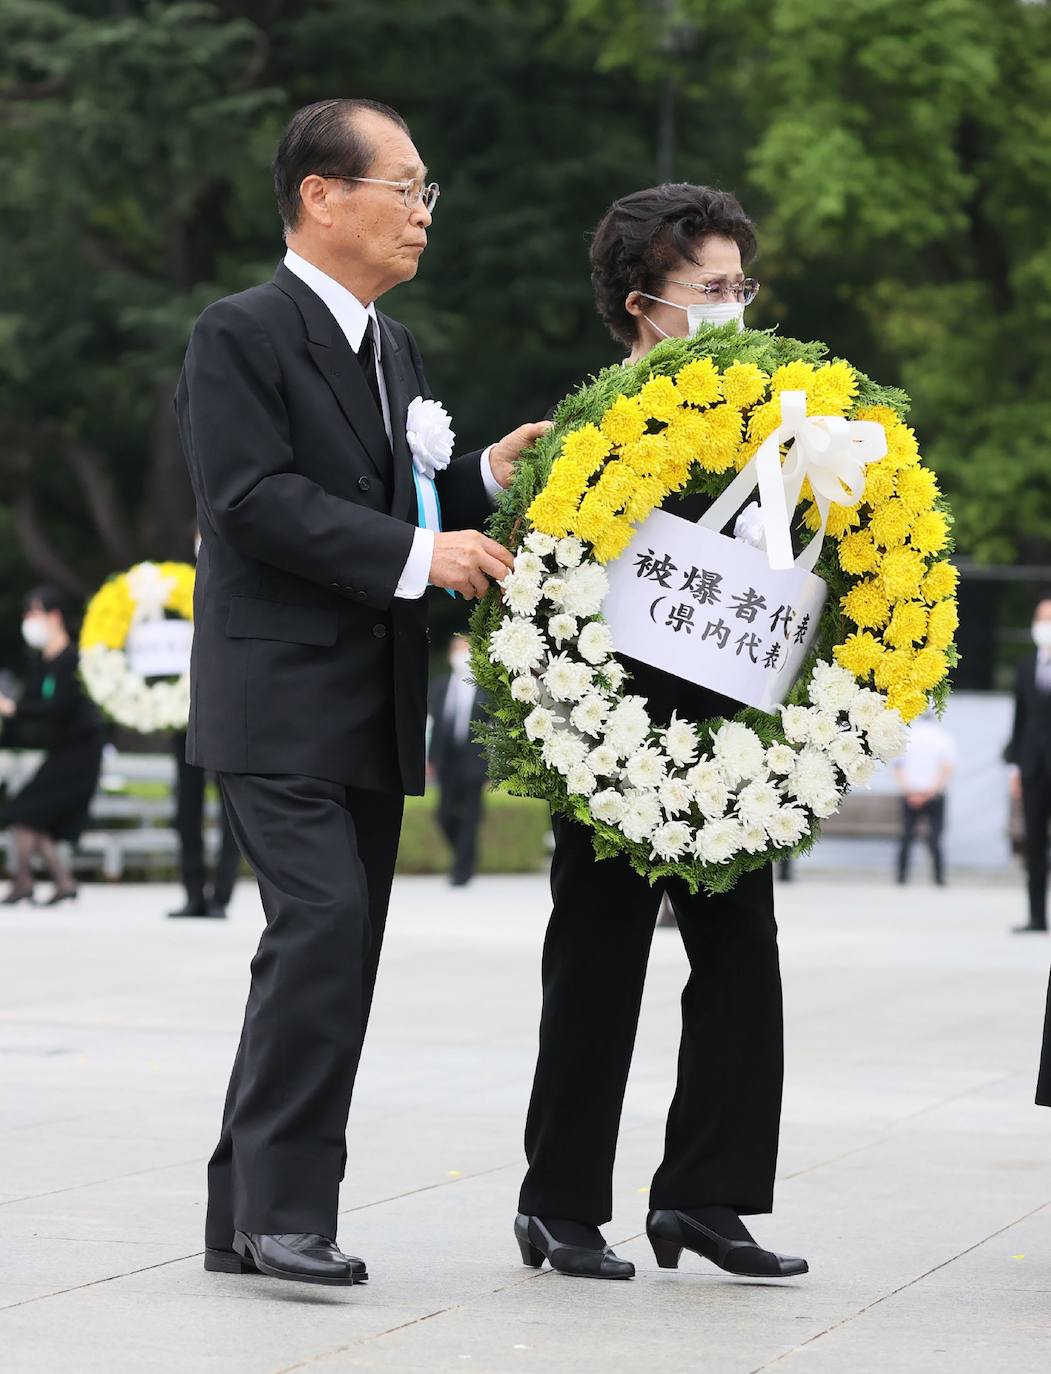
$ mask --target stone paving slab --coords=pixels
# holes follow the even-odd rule
[[[684,958],[675,930],[657,930],[617,1163],[611,1242],[639,1269],[633,1284],[579,1282],[521,1266],[510,1230],[521,1171],[522,1120],[533,1069],[547,883],[540,877],[483,879],[455,894],[438,878],[399,879],[352,1123],[340,1240],[368,1260],[372,1282],[348,1293],[202,1271],[203,1183],[261,918],[253,885],[241,884],[228,923],[166,922],[179,893],[162,885],[86,887],[76,909],[0,912],[0,1368],[6,1373],[165,1374],[370,1370],[406,1373],[627,1370],[852,1374],[979,1374],[1046,1370],[1051,1320],[1051,1114],[1031,1105],[1051,941],[1008,936],[1022,900],[1019,887],[968,882],[943,890],[803,877],[779,888],[787,1025],[787,1076],[776,1214],[755,1224],[766,1244],[809,1256],[813,1273],[785,1285],[737,1281],[687,1255],[679,1272],[659,1271],[643,1234],[649,1180],[658,1161],[674,1075]]]

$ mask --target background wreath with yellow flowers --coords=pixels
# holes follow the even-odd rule
[[[522,463],[489,528],[516,555],[514,570],[476,609],[472,623],[474,677],[492,699],[491,719],[481,728],[494,781],[515,794],[538,797],[590,827],[599,857],[622,853],[651,880],[675,875],[695,890],[726,891],[741,873],[808,848],[851,784],[861,784],[904,747],[904,724],[947,696],[957,620],[950,511],[907,423],[908,397],[899,390],[878,385],[843,360],[828,361],[826,346],[729,326],[704,329],[691,339],[666,341],[635,366],[609,368],[558,406],[554,425]],[[886,434],[887,454],[866,468],[864,492],[855,507],[832,506],[816,572],[830,587],[815,643],[785,705],[774,716],[746,707],[731,720],[681,721],[657,728],[617,658],[600,610],[607,585],[605,566],[625,550],[638,524],[673,493],[718,495],[780,426],[783,391],[805,391],[809,414],[879,422]],[[793,524],[798,548],[821,523],[813,493],[804,482]]]
[[[145,562],[110,578],[89,601],[79,639],[80,673],[88,693],[105,714],[117,723],[140,733],[185,729],[188,721],[190,696],[188,671],[170,678],[148,681],[133,669],[127,651],[128,638],[135,623],[144,613],[193,621],[194,567],[180,562]]]

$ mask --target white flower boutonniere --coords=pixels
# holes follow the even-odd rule
[[[409,405],[406,421],[406,434],[415,467],[422,476],[433,479],[435,473],[444,470],[450,462],[455,438],[451,425],[450,417],[441,404],[434,399],[426,400],[418,396]]]

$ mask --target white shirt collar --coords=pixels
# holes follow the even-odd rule
[[[357,353],[361,346],[369,318],[374,321],[373,337],[377,359],[380,355],[381,337],[374,303],[365,306],[349,291],[337,281],[289,248],[285,254],[284,265],[318,295],[333,315],[351,347]]]

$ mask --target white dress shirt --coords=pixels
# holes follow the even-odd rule
[[[284,265],[317,295],[329,309],[355,354],[360,350],[369,320],[373,321],[374,356],[384,428],[393,451],[393,441],[389,404],[381,363],[382,336],[374,303],[365,306],[341,284],[292,250],[287,248]],[[408,557],[394,595],[403,599],[419,599],[426,589],[433,553],[435,533],[438,529],[438,508],[433,483],[423,479],[420,485],[424,524],[416,530]],[[493,475],[489,461],[490,447],[481,454],[481,476],[490,501],[495,502],[503,491]]]
[[[454,744],[461,744],[468,739],[469,729],[476,693],[476,687],[468,664],[453,666],[446,697],[444,713],[446,720],[452,727],[451,733]]]
[[[896,764],[904,789],[909,792],[930,792],[944,790],[944,776],[955,768],[957,753],[955,742],[946,729],[935,721],[920,718],[909,727],[908,741],[905,752]]]

